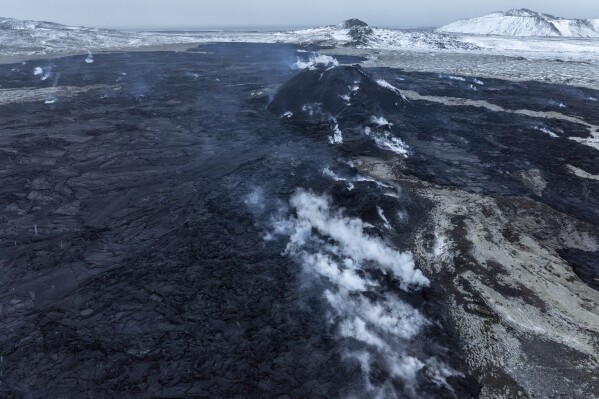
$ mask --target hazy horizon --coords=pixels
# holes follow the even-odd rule
[[[554,1],[531,0],[525,1],[499,0],[488,1],[483,4],[472,4],[466,0],[458,0],[441,4],[431,0],[424,0],[412,5],[397,4],[396,0],[380,0],[375,4],[364,1],[350,0],[343,1],[307,0],[301,2],[285,3],[273,0],[258,0],[250,2],[239,0],[204,0],[200,3],[192,0],[86,0],[84,5],[80,0],[56,0],[51,2],[40,0],[4,0],[1,16],[22,19],[41,20],[73,25],[139,30],[159,29],[186,30],[213,29],[272,29],[299,28],[335,24],[349,18],[359,18],[374,26],[400,28],[423,28],[436,27],[458,20],[480,16],[496,11],[503,11],[515,8],[526,8],[567,18],[599,18],[599,2],[595,0],[580,0],[566,3]]]

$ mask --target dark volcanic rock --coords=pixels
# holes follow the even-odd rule
[[[599,251],[591,252],[574,249],[564,249],[559,251],[560,256],[569,263],[577,275],[590,286],[599,291]]]
[[[475,107],[451,107],[425,101],[406,102],[396,84],[448,96],[462,89],[448,86],[437,74],[421,74],[384,70],[364,70],[357,66],[317,66],[297,73],[288,67],[297,59],[296,47],[281,45],[230,44],[202,46],[201,52],[98,54],[90,65],[80,56],[0,66],[4,99],[0,111],[0,270],[0,397],[289,397],[296,398],[373,397],[371,382],[403,397],[477,397],[486,385],[512,392],[514,383],[495,362],[487,381],[464,365],[461,349],[473,340],[456,341],[458,323],[446,329],[444,288],[480,317],[498,319],[467,281],[484,269],[468,254],[476,227],[483,231],[483,248],[551,239],[565,223],[540,224],[532,231],[520,229],[487,198],[500,197],[534,221],[547,219],[542,210],[528,210],[514,196],[547,204],[569,218],[575,216],[597,226],[598,182],[568,172],[567,164],[597,175],[598,158],[592,149],[562,137],[552,138],[534,128],[539,118],[499,113]],[[434,195],[424,199],[407,183],[394,181],[386,165],[391,164],[417,188],[437,185],[440,200],[465,213],[438,228],[455,228],[456,256],[428,289],[404,291],[394,277],[378,270],[368,274],[377,285],[363,297],[377,305],[386,295],[414,308],[430,321],[416,336],[384,349],[384,354],[404,353],[427,362],[415,372],[412,385],[391,373],[383,355],[352,337],[339,337],[339,322],[324,296],[332,287],[328,279],[308,280],[306,267],[286,254],[287,241],[269,235],[273,217],[284,215],[289,223],[298,213],[289,209],[289,198],[301,188],[330,198],[334,214],[360,219],[366,235],[401,251],[426,242],[431,252],[445,246],[436,229],[417,235],[429,222]],[[521,104],[528,87],[534,88],[535,103],[568,89],[542,84],[516,86],[492,81],[477,96]],[[519,284],[510,286],[494,279],[511,275],[503,270],[482,279],[504,297],[522,297],[525,305],[538,304],[538,294]],[[561,253],[584,276],[595,270],[594,251]],[[361,155],[377,155],[380,182],[368,177],[351,162]],[[411,149],[408,158],[388,150],[403,140]],[[42,80],[31,72],[36,66],[52,72],[52,79]],[[339,127],[344,141],[332,147],[327,139]],[[443,384],[437,363],[454,368]],[[55,98],[39,97],[54,85],[63,88]],[[502,220],[502,230],[494,225],[477,226],[479,220]],[[471,271],[456,285],[446,284],[461,271]],[[348,359],[347,351],[358,348],[368,356]],[[314,241],[331,248],[335,240],[318,236]],[[30,93],[29,100],[16,101],[13,91]],[[495,259],[484,266],[494,270],[506,267]],[[576,106],[575,97],[571,106],[585,117],[589,109]],[[365,357],[373,360],[369,372],[362,369]],[[370,29],[363,23],[353,23],[347,29]],[[490,341],[486,320],[479,332]],[[557,346],[536,344],[550,354]],[[471,215],[468,200],[481,208]],[[591,229],[583,237],[592,245]],[[530,269],[527,262],[515,276]],[[577,229],[568,224],[564,234]]]
[[[489,194],[534,196],[558,210],[568,212],[595,225],[599,224],[599,182],[568,173],[568,164],[593,174],[599,173],[599,155],[596,150],[571,140],[565,134],[554,139],[538,129],[542,128],[567,132],[571,136],[589,136],[588,127],[558,120],[544,119],[491,111],[475,107],[449,107],[424,101],[408,102],[403,99],[400,90],[388,83],[440,96],[458,96],[500,103],[515,109],[550,111],[541,99],[567,95],[574,116],[594,119],[585,97],[598,94],[591,90],[579,90],[538,83],[517,83],[490,81],[474,94],[459,80],[457,84],[443,76],[415,73],[407,80],[397,81],[396,71],[384,69],[365,71],[358,66],[342,66],[334,68],[321,67],[301,72],[283,85],[269,106],[269,110],[280,115],[291,111],[289,122],[303,126],[307,124],[322,135],[330,134],[338,122],[347,144],[356,143],[365,151],[374,151],[363,133],[366,127],[379,134],[389,133],[405,142],[415,153],[406,160],[410,172],[421,178]],[[531,91],[529,104],[517,94],[517,87]],[[384,117],[388,124],[380,126],[374,123],[372,118]]]
[[[599,182],[569,173],[568,164],[594,175],[599,174],[599,153],[594,149],[571,140],[566,134],[555,138],[541,132],[540,128],[567,132],[571,136],[589,136],[588,126],[574,123],[492,111],[477,107],[450,107],[425,101],[409,102],[403,99],[400,90],[391,84],[444,97],[457,96],[499,103],[511,108],[550,111],[540,99],[567,96],[573,116],[596,119],[585,97],[598,95],[596,91],[575,89],[539,83],[514,83],[489,80],[476,95],[466,89],[467,83],[429,74],[415,73],[408,79],[397,80],[397,71],[385,69],[365,71],[358,66],[320,67],[298,73],[282,86],[269,106],[269,110],[279,115],[291,112],[292,116],[285,120],[301,127],[310,126],[309,132],[324,136],[331,134],[337,124],[343,133],[344,148],[354,153],[371,153],[377,150],[370,139],[395,137],[401,139],[414,153],[406,161],[409,172],[421,178],[479,193],[535,197],[559,211],[571,214],[599,226]],[[530,91],[530,97],[522,98],[517,89]],[[370,138],[365,136],[366,127],[374,134]]]
[[[293,113],[295,118],[310,120],[318,119],[324,112],[336,117],[351,116],[352,120],[359,124],[365,123],[371,115],[390,112],[397,109],[399,103],[406,102],[402,98],[399,91],[394,91],[380,85],[358,65],[331,68],[324,66],[306,70],[293,77],[280,88],[268,108],[272,113],[283,114],[289,111]],[[323,111],[319,113],[310,109],[310,105],[318,105]]]
[[[369,25],[365,22],[361,20],[355,18],[353,19],[349,19],[344,21],[341,25],[341,27],[348,29],[354,28],[357,27],[368,27]]]
[[[413,221],[422,220],[427,206],[403,193],[404,205],[385,194],[390,190],[372,181],[360,180],[356,170],[337,161],[327,142],[298,133],[296,125],[281,124],[280,116],[265,112],[271,88],[294,77],[289,65],[296,59],[296,48],[289,45],[204,45],[203,52],[98,54],[90,65],[77,56],[0,67],[6,90],[40,90],[56,84],[64,88],[54,101],[6,102],[0,109],[0,164],[0,266],[0,397],[315,397],[367,396],[368,387],[359,361],[345,358],[346,349],[357,344],[351,340],[339,341],[337,330],[330,326],[324,293],[326,282],[306,286],[300,265],[284,254],[286,242],[263,240],[271,216],[280,210],[299,187],[330,195],[352,217],[363,217],[373,235],[386,231],[376,206],[391,214],[409,212]],[[357,67],[333,71],[309,71],[296,82],[315,90],[321,73],[325,83],[349,93],[348,85],[360,80],[365,90],[356,97],[365,104],[361,119],[366,120],[371,105],[387,110],[400,97],[379,87]],[[437,358],[461,372],[467,373],[446,349],[453,347],[437,324],[405,348],[411,355]],[[285,103],[282,95],[271,107],[300,109],[304,100],[318,101],[341,113],[343,105],[323,90],[296,101],[288,90]],[[430,380],[428,367],[419,372],[417,392],[434,397],[451,397],[451,390]],[[403,293],[395,280],[381,278],[384,290],[424,309],[422,293]],[[392,391],[415,395],[399,378],[392,378],[382,367],[375,379]],[[397,227],[390,241],[406,247],[414,225],[391,220]],[[322,173],[327,166],[356,179],[352,190]],[[476,392],[477,384],[468,378],[450,378],[456,392]],[[53,71],[55,78],[43,81],[30,72],[38,65]],[[265,194],[255,210],[250,208],[247,199],[259,187]],[[77,92],[70,88],[83,88],[102,83],[98,88]]]
[[[366,45],[370,42],[373,37],[373,30],[368,25],[368,24],[358,19],[350,19],[345,21],[340,25],[341,27],[349,30],[348,33],[352,40],[346,45],[361,46]]]
[[[358,65],[333,67],[320,66],[302,71],[291,79],[280,88],[268,108],[271,112],[283,116],[286,122],[293,124],[303,129],[308,128],[304,132],[322,137],[332,134],[342,134],[343,147],[351,152],[366,154],[381,152],[367,132],[381,136],[397,133],[392,123],[378,122],[377,116],[396,114],[407,102],[398,90],[386,82],[376,80]]]

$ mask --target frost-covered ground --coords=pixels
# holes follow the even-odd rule
[[[599,61],[599,39],[547,38],[533,38],[490,36],[459,34],[423,31],[409,31],[369,27],[364,24],[357,27],[347,21],[339,25],[292,31],[268,32],[235,32],[229,31],[207,32],[136,32],[80,27],[69,27],[56,24],[4,19],[0,19],[0,56],[52,55],[93,51],[127,50],[178,44],[194,44],[218,42],[276,43],[311,44],[338,47],[352,46],[366,49],[471,53],[480,54],[505,54],[526,57],[584,61]]]
[[[486,54],[471,52],[466,53],[400,50],[373,50],[345,47],[341,48],[322,50],[330,55],[359,55],[369,59],[361,64],[366,67],[384,67],[399,68],[406,71],[435,72],[453,75],[473,76],[504,79],[515,81],[534,81],[563,84],[592,88],[599,88],[599,65],[590,61],[566,61],[558,59],[535,57],[523,57],[514,55],[494,54]]]
[[[171,33],[167,34],[142,32],[129,32],[113,30],[77,27],[65,27],[61,25],[44,25],[40,27],[30,24],[12,25],[19,28],[7,28],[0,18],[0,56],[9,57],[20,56],[24,57],[39,55],[61,55],[75,53],[85,53],[89,51],[99,51],[133,49],[155,46],[176,44],[195,43],[200,42],[200,35]]]
[[[351,20],[338,25],[293,31],[269,32],[129,32],[94,28],[70,27],[48,23],[0,19],[0,62],[13,62],[36,58],[69,54],[79,54],[88,55],[88,62],[93,61],[93,53],[117,51],[183,50],[200,44],[215,43],[274,43],[297,44],[320,47],[322,52],[333,54],[359,55],[368,58],[364,66],[390,66],[407,70],[469,75],[524,81],[532,80],[595,88],[599,87],[599,39],[540,37],[515,37],[445,33],[424,31],[409,31],[373,28],[358,20]]]

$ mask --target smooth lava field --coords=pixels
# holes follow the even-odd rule
[[[184,52],[119,53],[69,57],[0,66],[1,91],[39,90],[37,100],[0,99],[0,397],[36,398],[105,397],[205,398],[476,397],[481,387],[468,373],[430,295],[434,287],[409,252],[416,231],[427,218],[430,205],[399,185],[381,182],[360,174],[350,160],[357,156],[405,160],[406,171],[416,178],[477,193],[529,196],[598,227],[599,223],[599,181],[577,177],[563,178],[564,163],[594,175],[599,174],[599,152],[564,135],[587,137],[587,129],[566,120],[549,120],[473,107],[468,112],[438,103],[405,99],[397,88],[432,95],[488,100],[501,105],[592,117],[598,92],[562,86],[559,99],[551,100],[558,86],[452,77],[387,69],[362,70],[351,57],[309,64],[310,53],[291,45],[215,44]],[[549,181],[542,198],[504,171],[540,168]],[[596,256],[573,254],[590,284],[599,269]],[[295,67],[299,56],[306,63],[304,71]]]

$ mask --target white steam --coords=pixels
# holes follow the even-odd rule
[[[307,240],[314,229],[320,234],[334,240],[341,251],[355,262],[374,262],[383,270],[392,274],[400,280],[402,288],[406,289],[410,286],[426,286],[430,283],[420,270],[416,269],[412,255],[407,252],[399,252],[391,248],[378,238],[368,236],[365,232],[365,224],[361,219],[345,217],[339,213],[331,211],[329,199],[303,191],[298,191],[292,198],[290,202],[297,214],[296,224],[287,250],[293,252]]]
[[[381,273],[391,276],[393,281],[398,281],[400,289],[411,290],[430,285],[429,281],[415,265],[411,253],[396,250],[380,238],[370,236],[366,230],[375,227],[357,218],[350,217],[333,207],[330,199],[304,190],[298,190],[289,200],[289,208],[284,207],[271,220],[272,230],[267,239],[282,237],[288,239],[284,253],[300,262],[311,287],[322,287],[322,295],[329,308],[327,319],[336,331],[340,344],[344,346],[344,357],[358,362],[363,376],[366,390],[371,397],[396,397],[402,394],[395,389],[396,381],[407,390],[414,392],[418,374],[424,372],[434,384],[451,388],[446,381],[446,377],[457,375],[453,370],[435,358],[419,359],[409,352],[411,346],[410,341],[419,335],[425,327],[431,324],[417,309],[403,301],[390,287],[389,280],[381,278]],[[260,189],[245,198],[249,206],[256,207],[263,202],[263,194]],[[327,168],[322,172],[336,180],[344,180]],[[381,208],[378,208],[380,217],[388,224]],[[375,380],[370,373],[376,369],[378,376]],[[380,371],[385,372],[386,378],[381,382]]]
[[[329,167],[323,168],[323,175],[324,175],[336,181],[343,181],[347,182],[350,187],[350,192],[354,186],[351,182],[370,182],[374,183],[380,187],[385,189],[394,190],[390,192],[384,194],[390,196],[397,198],[397,194],[395,193],[396,187],[391,186],[387,184],[381,182],[372,178],[361,175],[357,175],[352,178],[347,178],[339,176],[333,171]],[[351,162],[347,162],[348,166],[355,167],[355,165]]]
[[[408,385],[413,384],[417,373],[423,367],[423,363],[403,353],[401,343],[414,337],[429,322],[415,309],[392,294],[379,295],[377,299],[364,293],[376,293],[381,291],[380,284],[370,273],[372,268],[392,275],[399,280],[402,288],[426,286],[430,283],[415,266],[411,254],[395,250],[378,238],[370,237],[365,231],[366,225],[361,219],[348,217],[333,209],[328,199],[300,189],[290,200],[290,205],[297,215],[287,219],[274,221],[275,234],[290,237],[285,253],[298,259],[308,276],[325,282],[324,298],[330,306],[334,322],[340,339],[351,340],[365,348],[348,355],[359,359],[367,386],[374,389],[370,379],[370,362],[376,359],[384,365],[390,378],[399,378]]]
[[[379,116],[372,116],[370,122],[380,127],[383,126],[389,126],[394,125],[388,121],[385,117]]]
[[[391,229],[391,226],[388,220],[384,214],[384,211],[378,206],[377,205],[377,210],[379,217],[383,220],[385,228],[390,229]]]
[[[256,188],[244,198],[244,203],[254,211],[261,213],[263,213],[265,209],[265,205],[266,203],[263,190],[260,188]]]
[[[335,145],[336,144],[342,144],[344,140],[343,139],[343,134],[339,127],[338,121],[334,116],[327,112],[323,111],[322,107],[322,103],[315,103],[311,104],[304,104],[302,107],[302,111],[306,113],[311,117],[317,116],[324,120],[328,121],[332,126],[332,135],[328,137],[330,143]]]
[[[90,64],[94,63],[94,58],[92,52],[88,50],[88,55],[86,59],[85,60],[86,63]]]
[[[339,66],[339,62],[333,57],[325,55],[312,55],[308,61],[302,61],[298,56],[298,61],[294,65],[295,69],[305,70],[303,69],[315,70],[319,68],[317,67],[323,66],[327,67],[327,70]]]
[[[331,144],[342,144],[343,142],[343,135],[341,130],[340,129],[338,124],[335,118],[334,122],[335,124],[333,130],[333,135],[328,137]]]
[[[386,150],[391,151],[397,154],[405,157],[409,156],[410,152],[410,147],[399,138],[392,135],[389,131],[379,132],[374,132],[369,127],[365,127],[364,132],[366,135],[372,137],[375,142],[379,148]]]

